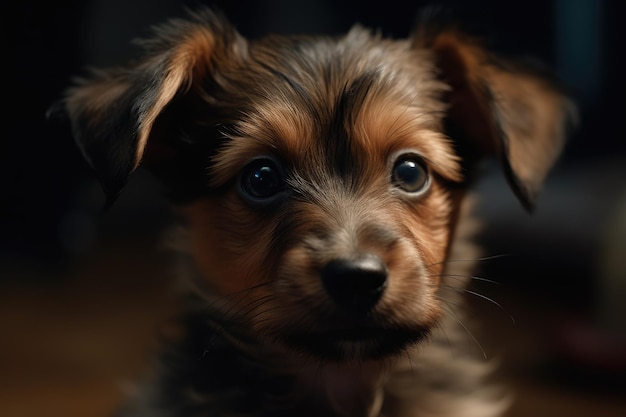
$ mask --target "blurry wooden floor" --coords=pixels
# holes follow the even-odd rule
[[[122,399],[125,384],[143,372],[155,346],[155,335],[159,326],[174,314],[175,308],[169,281],[171,274],[169,259],[147,242],[130,241],[104,245],[64,272],[62,277],[45,277],[46,271],[0,271],[15,275],[0,290],[0,417],[108,417]],[[489,355],[500,349],[504,349],[504,378],[516,389],[517,399],[508,417],[626,417],[626,396],[624,391],[567,383],[566,378],[553,378],[541,371],[540,344],[530,330],[538,313],[537,306],[531,304],[530,315],[522,315],[514,327],[491,311],[484,312],[487,317],[499,317],[487,321],[485,332],[488,336],[483,346]],[[46,284],[45,279],[56,278],[56,284]]]

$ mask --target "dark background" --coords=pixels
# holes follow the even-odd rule
[[[626,139],[622,126],[625,115],[624,10],[623,1],[564,0],[512,2],[480,0],[471,2],[439,2],[453,7],[474,33],[484,37],[493,48],[507,54],[535,56],[550,66],[569,87],[580,108],[580,123],[539,199],[537,211],[530,216],[516,203],[495,166],[477,189],[481,197],[480,209],[487,218],[483,241],[487,254],[500,256],[482,263],[481,275],[504,285],[479,289],[523,318],[514,333],[528,332],[529,346],[543,346],[542,355],[534,362],[541,377],[558,374],[556,386],[566,386],[575,381],[582,393],[616,391],[622,393],[626,364],[624,337],[626,333]],[[12,301],[36,292],[43,299],[67,296],[63,291],[78,281],[116,280],[120,269],[154,260],[156,238],[169,221],[168,209],[151,178],[140,170],[133,177],[117,204],[103,213],[104,196],[73,143],[67,128],[46,122],[45,112],[77,75],[85,74],[85,68],[122,65],[138,50],[128,41],[149,34],[150,26],[183,14],[182,6],[201,2],[130,0],[87,0],[47,2],[4,2],[2,16],[4,131],[0,143],[0,293]],[[381,29],[386,36],[403,37],[409,32],[417,11],[426,1],[331,1],[211,1],[225,12],[245,37],[256,37],[268,33],[343,33],[355,23]],[[25,302],[17,301],[14,310],[3,310],[0,324],[29,331],[12,318]],[[123,294],[146,280],[138,276],[145,271],[138,267],[138,273],[114,288]],[[490,317],[498,314],[494,309],[480,305]],[[39,323],[47,316],[43,309],[33,320]],[[113,276],[102,276],[102,265],[103,261]],[[490,339],[505,341],[495,332]],[[85,293],[72,293],[72,297],[84,297]]]

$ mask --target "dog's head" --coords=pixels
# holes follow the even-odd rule
[[[528,208],[563,146],[565,125],[571,110],[569,102],[546,80],[498,59],[455,30],[434,31],[423,26],[408,39],[388,40],[357,26],[343,37],[269,37],[254,41],[245,40],[224,18],[206,9],[159,28],[154,38],[144,41],[146,56],[127,68],[96,73],[68,91],[62,106],[71,120],[76,140],[101,181],[107,196],[115,197],[140,162],[161,180],[184,216],[190,233],[190,249],[209,297],[225,319],[246,327],[258,338],[327,359],[371,359],[392,354],[424,338],[441,314],[436,291],[453,235],[461,201],[478,160],[497,154],[514,192]]]

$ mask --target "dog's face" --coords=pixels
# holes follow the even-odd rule
[[[399,43],[374,41],[366,31],[356,30],[340,41],[287,40],[252,44],[245,60],[221,73],[230,80],[219,92],[235,99],[233,109],[222,115],[224,139],[208,167],[209,187],[219,191],[185,206],[194,257],[216,294],[238,294],[236,312],[259,334],[325,357],[383,355],[423,336],[439,314],[435,293],[451,230],[452,218],[457,200],[448,184],[461,181],[461,168],[451,142],[442,134],[444,107],[439,98],[446,86],[434,78],[434,67],[419,53]],[[423,65],[406,65],[421,60]]]
[[[454,33],[418,34],[407,40],[384,40],[359,27],[341,38],[273,37],[251,42],[241,38],[225,20],[206,10],[164,29],[146,44],[147,58],[123,71],[104,73],[70,90],[64,104],[80,145],[110,195],[114,195],[141,160],[168,186],[189,230],[189,248],[208,299],[222,320],[244,327],[257,338],[324,359],[374,359],[394,354],[425,337],[441,315],[437,291],[454,232],[462,198],[475,161],[491,152],[500,154],[511,184],[523,203],[528,205],[561,147],[568,102],[543,80],[524,72],[511,72],[489,60],[488,53]]]

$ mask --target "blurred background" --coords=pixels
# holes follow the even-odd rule
[[[117,406],[129,381],[144,371],[155,348],[155,331],[177,311],[171,292],[173,261],[160,244],[163,231],[171,221],[169,210],[151,177],[138,170],[116,204],[105,213],[102,192],[74,145],[67,129],[45,121],[45,112],[75,76],[83,74],[86,67],[122,65],[138,51],[129,40],[148,35],[150,26],[183,14],[183,7],[203,3],[171,0],[4,1],[1,13],[5,79],[4,133],[0,143],[0,417],[105,417]],[[493,48],[507,54],[535,56],[553,68],[570,89],[581,110],[581,122],[540,196],[536,212],[530,216],[518,205],[495,165],[478,187],[480,210],[487,220],[481,238],[488,258],[481,262],[479,276],[495,282],[476,281],[468,298],[470,315],[484,323],[474,334],[488,357],[502,360],[502,379],[515,389],[517,397],[508,416],[626,416],[626,140],[622,126],[626,111],[623,50],[625,7],[621,0],[558,0],[509,2],[480,0],[438,3],[454,6],[475,33],[485,37]],[[255,37],[268,33],[342,33],[356,22],[379,29],[387,36],[407,36],[422,1],[259,0],[225,1],[209,2],[223,9],[244,36]]]

